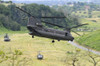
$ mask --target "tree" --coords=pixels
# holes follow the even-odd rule
[[[89,62],[92,63],[94,66],[97,66],[100,61],[100,56],[99,55],[94,55],[92,54],[88,51],[88,55],[87,56],[89,56],[90,59],[88,59]],[[89,50],[89,49],[88,49]]]
[[[72,52],[68,51],[67,54],[68,54],[65,60],[65,64],[66,63],[70,65],[76,66],[77,61],[79,61],[79,57],[81,57],[80,52],[82,51],[80,49],[76,49],[75,47],[75,51]],[[68,63],[68,61],[69,61],[69,62]],[[70,64],[70,62],[71,62],[71,63]]]
[[[8,29],[15,31],[16,30],[20,30],[20,26],[17,22],[13,21],[12,20],[12,19],[4,15],[0,14],[0,21],[1,25]]]

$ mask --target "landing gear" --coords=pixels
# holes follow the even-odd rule
[[[34,38],[34,35],[32,35],[32,38]]]
[[[53,43],[56,41],[52,40],[52,44]]]
[[[60,41],[59,39],[58,41]]]

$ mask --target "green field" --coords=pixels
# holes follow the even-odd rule
[[[80,22],[83,24],[86,23],[90,24],[82,27],[79,28],[83,28],[92,30],[96,30],[100,29],[100,18],[83,18],[79,20],[81,21]]]
[[[89,14],[88,16],[88,11],[78,11],[75,13],[74,11],[72,14],[80,16],[78,17],[86,16],[88,17],[80,18],[80,23],[85,24],[83,23],[87,23],[90,24],[82,27],[78,27],[80,28],[84,29],[82,28],[87,29],[89,29],[87,30],[92,31],[100,29],[100,18],[97,16],[100,16],[100,11],[92,11],[91,15],[93,16],[90,18],[88,18]]]
[[[93,49],[96,50],[100,51],[100,45],[99,45],[100,43],[99,39],[100,41],[100,18],[85,18],[80,20],[82,21],[80,22],[84,23],[88,23],[90,25],[84,26],[82,27],[88,27],[86,28],[94,31],[92,31],[87,34],[86,34],[86,31],[85,34],[87,35],[83,35],[83,36],[77,38],[77,42],[82,45]]]
[[[84,46],[89,47],[95,50],[100,51],[100,30],[99,30],[92,32],[82,36],[77,39],[78,43]]]
[[[46,38],[36,37],[36,35],[34,39],[30,37],[32,36],[28,35],[28,33],[20,33],[12,32],[10,36],[11,40],[11,42],[5,42],[3,41],[3,37],[0,38],[0,52],[1,54],[1,51],[5,52],[5,56],[6,56],[10,57],[6,60],[2,62],[0,62],[0,65],[1,66],[13,66],[14,63],[14,66],[72,66],[72,60],[75,58],[77,58],[78,61],[74,64],[77,66],[92,66],[93,64],[87,60],[91,60],[91,58],[89,58],[87,54],[89,53],[89,52],[81,50],[67,43],[67,41],[59,41],[61,42],[56,41],[53,45],[51,42],[53,40]],[[12,60],[13,58],[12,59],[13,56],[13,54],[15,50],[18,50],[22,52],[22,55],[20,55],[16,58],[18,59]],[[40,51],[42,52],[40,53],[44,55],[44,59],[42,60],[37,60],[37,56],[39,50]],[[0,54],[0,57],[1,58],[0,61],[3,59]],[[91,54],[92,56],[96,56],[97,55]],[[100,59],[100,57],[99,57],[95,60],[98,61],[96,60]],[[100,63],[98,63],[98,66],[100,66]],[[10,58],[11,58],[12,58],[11,60]]]
[[[96,66],[100,66],[100,56],[89,52],[90,51],[85,51],[77,48],[74,46],[70,44],[66,41],[60,41],[60,42],[56,40],[55,43],[52,43],[52,39],[37,37],[36,35],[35,38],[32,38],[32,36],[28,35],[28,32],[26,27],[21,27],[21,31],[14,31],[8,30],[5,28],[0,26],[0,66],[74,66],[73,63],[75,60],[75,66],[94,66],[94,62],[98,62]],[[92,11],[91,13],[92,17],[91,18],[87,18],[89,17],[88,11],[78,11],[75,13],[76,12],[71,13],[85,18],[81,18],[80,23],[85,24],[83,23],[87,23],[90,24],[79,28],[85,28],[96,32],[89,31],[87,32],[84,31],[85,35],[83,35],[83,32],[79,32],[82,36],[80,37],[73,33],[72,34],[75,38],[76,41],[81,45],[86,47],[91,48],[95,50],[100,51],[100,11]],[[8,33],[10,37],[11,41],[9,42],[4,42],[4,37],[5,33]],[[41,55],[42,53],[44,57],[44,59],[43,60],[39,60],[37,59],[37,55],[40,50]],[[25,4],[15,4],[18,6],[22,6]],[[9,4],[3,3],[3,5],[7,6],[11,4]],[[98,30],[96,31],[94,30]],[[92,57],[94,58],[91,58]]]
[[[88,10],[84,11],[80,11],[74,12],[71,14],[79,15],[77,16],[88,18],[89,16],[88,12],[89,14]],[[100,11],[92,11],[90,15],[93,17],[91,18],[100,18]]]
[[[77,15],[79,15],[77,16],[84,17],[82,16],[88,17],[88,11],[78,11],[76,12],[71,13]],[[84,13],[85,13],[85,14],[84,15]]]
[[[98,18],[98,15],[100,18],[100,11],[93,11],[92,14],[94,18]]]

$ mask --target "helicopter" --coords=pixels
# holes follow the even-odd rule
[[[63,17],[53,17],[55,16],[51,17],[36,17],[32,15],[28,12],[18,7],[15,7],[18,9],[31,16],[28,18],[27,28],[30,32],[28,33],[33,36],[32,37],[33,39],[35,35],[36,36],[48,38],[53,39],[52,42],[52,43],[56,42],[53,40],[56,40],[61,41],[59,40],[73,41],[74,39],[75,38],[71,35],[71,31],[75,33],[80,36],[81,35],[76,32],[70,29],[81,27],[79,26],[87,25],[87,23],[85,24],[83,24],[71,27],[72,28],[67,28],[60,25],[54,24],[49,22],[43,21],[37,18],[67,18],[65,16]],[[65,30],[60,30],[51,28],[47,28],[41,24],[43,23],[41,22],[48,24],[62,28],[65,28]]]

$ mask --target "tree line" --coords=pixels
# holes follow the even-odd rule
[[[12,5],[4,6],[5,5],[0,5],[0,26],[3,26],[8,29],[16,31],[14,30],[20,30],[21,28],[21,26],[26,26],[27,24],[28,19],[24,20],[22,19],[27,18],[29,18],[31,16],[26,14],[25,13],[17,9],[16,10],[16,5],[14,4],[10,4]],[[54,10],[56,9],[50,8],[49,6],[34,4],[24,4],[23,6],[19,6],[19,7],[28,12],[32,14],[30,15],[36,16],[36,17],[49,16],[57,16],[58,17],[65,16],[63,12],[59,11]],[[50,19],[49,18],[47,19],[39,18],[45,21],[59,25],[61,25],[67,27],[70,25],[75,24],[78,24],[79,22],[74,23],[75,20],[77,20],[77,18],[73,19],[73,17],[68,16],[68,18],[66,19],[58,19],[54,18]],[[55,28],[53,27],[56,27],[48,24],[43,24],[46,26]],[[69,23],[70,21],[70,24]]]
[[[83,16],[80,17],[86,17],[91,18],[92,16],[93,11],[100,11],[100,5],[98,4],[93,3],[79,2],[72,2],[74,3],[69,2],[69,3],[66,4],[68,5],[58,6],[57,5],[52,7],[57,10],[62,10],[66,12],[67,13],[73,14],[74,13],[80,12],[80,13],[84,12],[85,15],[87,13],[88,16],[81,15]],[[99,15],[98,17],[100,17]]]
[[[6,29],[13,30],[13,31],[20,30],[20,23],[19,25],[16,21],[12,20],[11,16],[12,14],[11,15],[11,10],[7,7],[4,5],[0,4],[0,27],[5,27]]]

